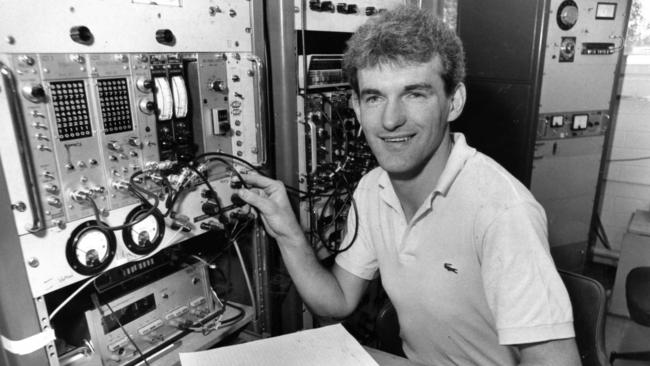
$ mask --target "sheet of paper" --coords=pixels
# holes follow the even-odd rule
[[[328,326],[255,341],[237,345],[217,348],[211,350],[188,353],[180,353],[181,366],[258,366],[302,366],[306,365],[315,366],[379,366],[374,360],[363,348],[345,329],[341,324]]]

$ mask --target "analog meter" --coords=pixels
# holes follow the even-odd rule
[[[142,255],[150,253],[158,247],[162,240],[165,230],[164,219],[160,211],[155,210],[149,214],[150,206],[145,206],[141,205],[132,210],[127,216],[125,223],[141,220],[143,220],[129,227],[125,228],[122,232],[125,245],[133,253]]]
[[[563,30],[568,30],[572,28],[577,22],[579,13],[577,4],[572,0],[567,0],[562,2],[558,8],[557,13],[557,23],[559,27]]]
[[[105,269],[111,262],[115,255],[116,249],[116,239],[113,232],[97,224],[95,220],[83,222],[72,233],[66,245],[66,257],[70,266],[77,272],[83,275],[93,275],[98,273]]]

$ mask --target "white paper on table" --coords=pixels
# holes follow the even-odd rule
[[[250,342],[242,344],[189,353],[180,353],[181,366],[220,366],[255,366],[259,365],[272,366],[301,366],[305,365],[316,366],[328,366],[332,365],[343,366],[379,366],[376,362],[363,348],[345,329],[341,324],[328,326]]]

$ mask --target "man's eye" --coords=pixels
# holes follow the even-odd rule
[[[410,98],[417,99],[419,98],[423,98],[426,97],[426,94],[419,92],[412,92],[407,95],[409,99]]]
[[[366,103],[370,104],[375,103],[379,101],[379,97],[377,96],[367,96],[365,99],[365,103]]]

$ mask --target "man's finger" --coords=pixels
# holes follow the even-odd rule
[[[255,186],[263,189],[268,187],[272,185],[274,182],[274,180],[269,178],[262,175],[253,173],[254,174],[246,174],[242,175],[242,177],[247,184]]]
[[[235,191],[235,194],[239,197],[245,202],[257,208],[263,213],[269,212],[271,209],[268,199],[251,190],[242,188]]]

